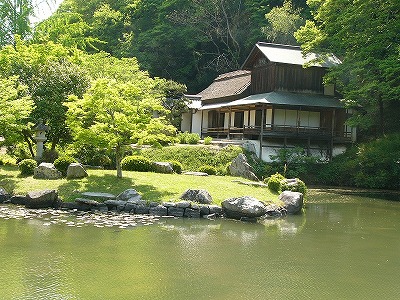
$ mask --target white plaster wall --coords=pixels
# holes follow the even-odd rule
[[[224,128],[228,128],[229,126],[229,113],[225,113],[224,118]]]
[[[267,127],[271,127],[272,121],[272,109],[267,109],[266,112],[266,124],[268,124]]]
[[[249,126],[255,126],[256,111],[255,110],[251,110],[250,113],[250,121]],[[246,122],[245,124],[247,124]]]
[[[202,113],[201,111],[197,111],[196,113],[192,115],[192,133],[199,133],[197,134],[201,135],[201,121]]]
[[[183,113],[182,116],[181,128],[179,129],[183,132],[188,131],[188,132],[192,129],[190,128],[191,118],[191,113],[189,112],[185,113]]]

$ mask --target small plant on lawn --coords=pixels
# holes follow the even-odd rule
[[[26,176],[32,175],[34,174],[34,170],[37,166],[37,162],[33,159],[25,159],[20,162],[19,162],[18,166],[21,175],[28,175]]]
[[[270,176],[269,178],[265,179],[266,182],[268,186],[269,190],[275,193],[279,193],[281,190],[282,186],[282,182],[285,178],[284,176],[278,173],[275,174]]]
[[[200,138],[199,134],[195,133],[192,133],[188,135],[186,139],[188,144],[198,144],[200,140]]]
[[[59,170],[62,174],[64,176],[66,176],[68,167],[71,163],[75,163],[78,161],[74,158],[69,156],[63,156],[58,158],[54,161],[54,165],[58,171]]]
[[[213,138],[209,136],[208,136],[204,138],[204,144],[206,145],[210,145],[212,142]]]
[[[131,171],[148,172],[153,171],[153,166],[151,161],[145,157],[141,156],[126,156],[121,162],[121,166],[123,170]]]
[[[205,166],[201,166],[198,170],[200,172],[207,173],[209,175],[216,175],[217,173],[217,169],[215,167],[207,165],[203,165]]]

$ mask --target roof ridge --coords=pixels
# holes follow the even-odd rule
[[[280,44],[274,43],[262,42],[258,41],[260,42],[257,42],[257,45],[267,46],[279,48],[290,48],[298,50],[301,50],[301,47],[296,45]]]

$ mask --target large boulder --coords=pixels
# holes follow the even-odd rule
[[[284,203],[284,208],[286,209],[288,214],[296,214],[300,213],[303,207],[303,194],[299,192],[285,191],[280,194],[279,199],[280,200]]]
[[[255,174],[253,169],[248,162],[246,157],[245,155],[241,153],[233,160],[229,167],[230,174],[234,176],[242,177],[247,179],[255,181],[259,181],[259,180]]]
[[[44,162],[34,169],[34,175],[33,177],[37,179],[58,179],[62,177],[62,173],[56,169],[54,165],[51,163],[46,163]]]
[[[7,192],[4,188],[0,187],[0,203],[2,203],[9,199],[11,197],[9,193],[7,193]]]
[[[242,196],[244,197],[232,198],[222,201],[222,208],[223,212],[227,218],[239,219],[244,218],[257,218],[263,216],[266,212],[266,205],[262,202],[252,197],[246,196]]]
[[[83,178],[88,176],[88,174],[82,164],[78,163],[72,163],[68,166],[67,171],[67,178],[70,179],[76,179]]]
[[[136,200],[141,200],[141,195],[134,189],[128,189],[120,193],[116,198],[117,200],[121,200],[126,201],[131,200],[132,202]]]
[[[210,194],[206,190],[202,189],[187,189],[180,197],[180,199],[185,200],[196,202],[202,204],[211,204],[212,202],[212,198]]]
[[[157,173],[161,173],[172,174],[174,172],[173,169],[172,164],[168,162],[153,162],[154,171]]]
[[[25,204],[26,208],[36,208],[34,209],[40,208],[57,207],[58,205],[58,194],[56,190],[43,190],[41,191],[37,191],[29,192],[26,197]]]

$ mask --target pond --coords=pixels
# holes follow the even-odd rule
[[[82,216],[34,214],[24,217],[15,217],[15,209],[0,205],[0,263],[2,271],[0,283],[1,299],[400,299],[399,275],[400,265],[400,202],[316,192],[308,201],[305,214],[301,216],[289,216],[283,219],[265,221],[264,224],[245,223],[229,220],[156,219],[144,220],[135,220],[128,226],[109,227],[84,220]]]

